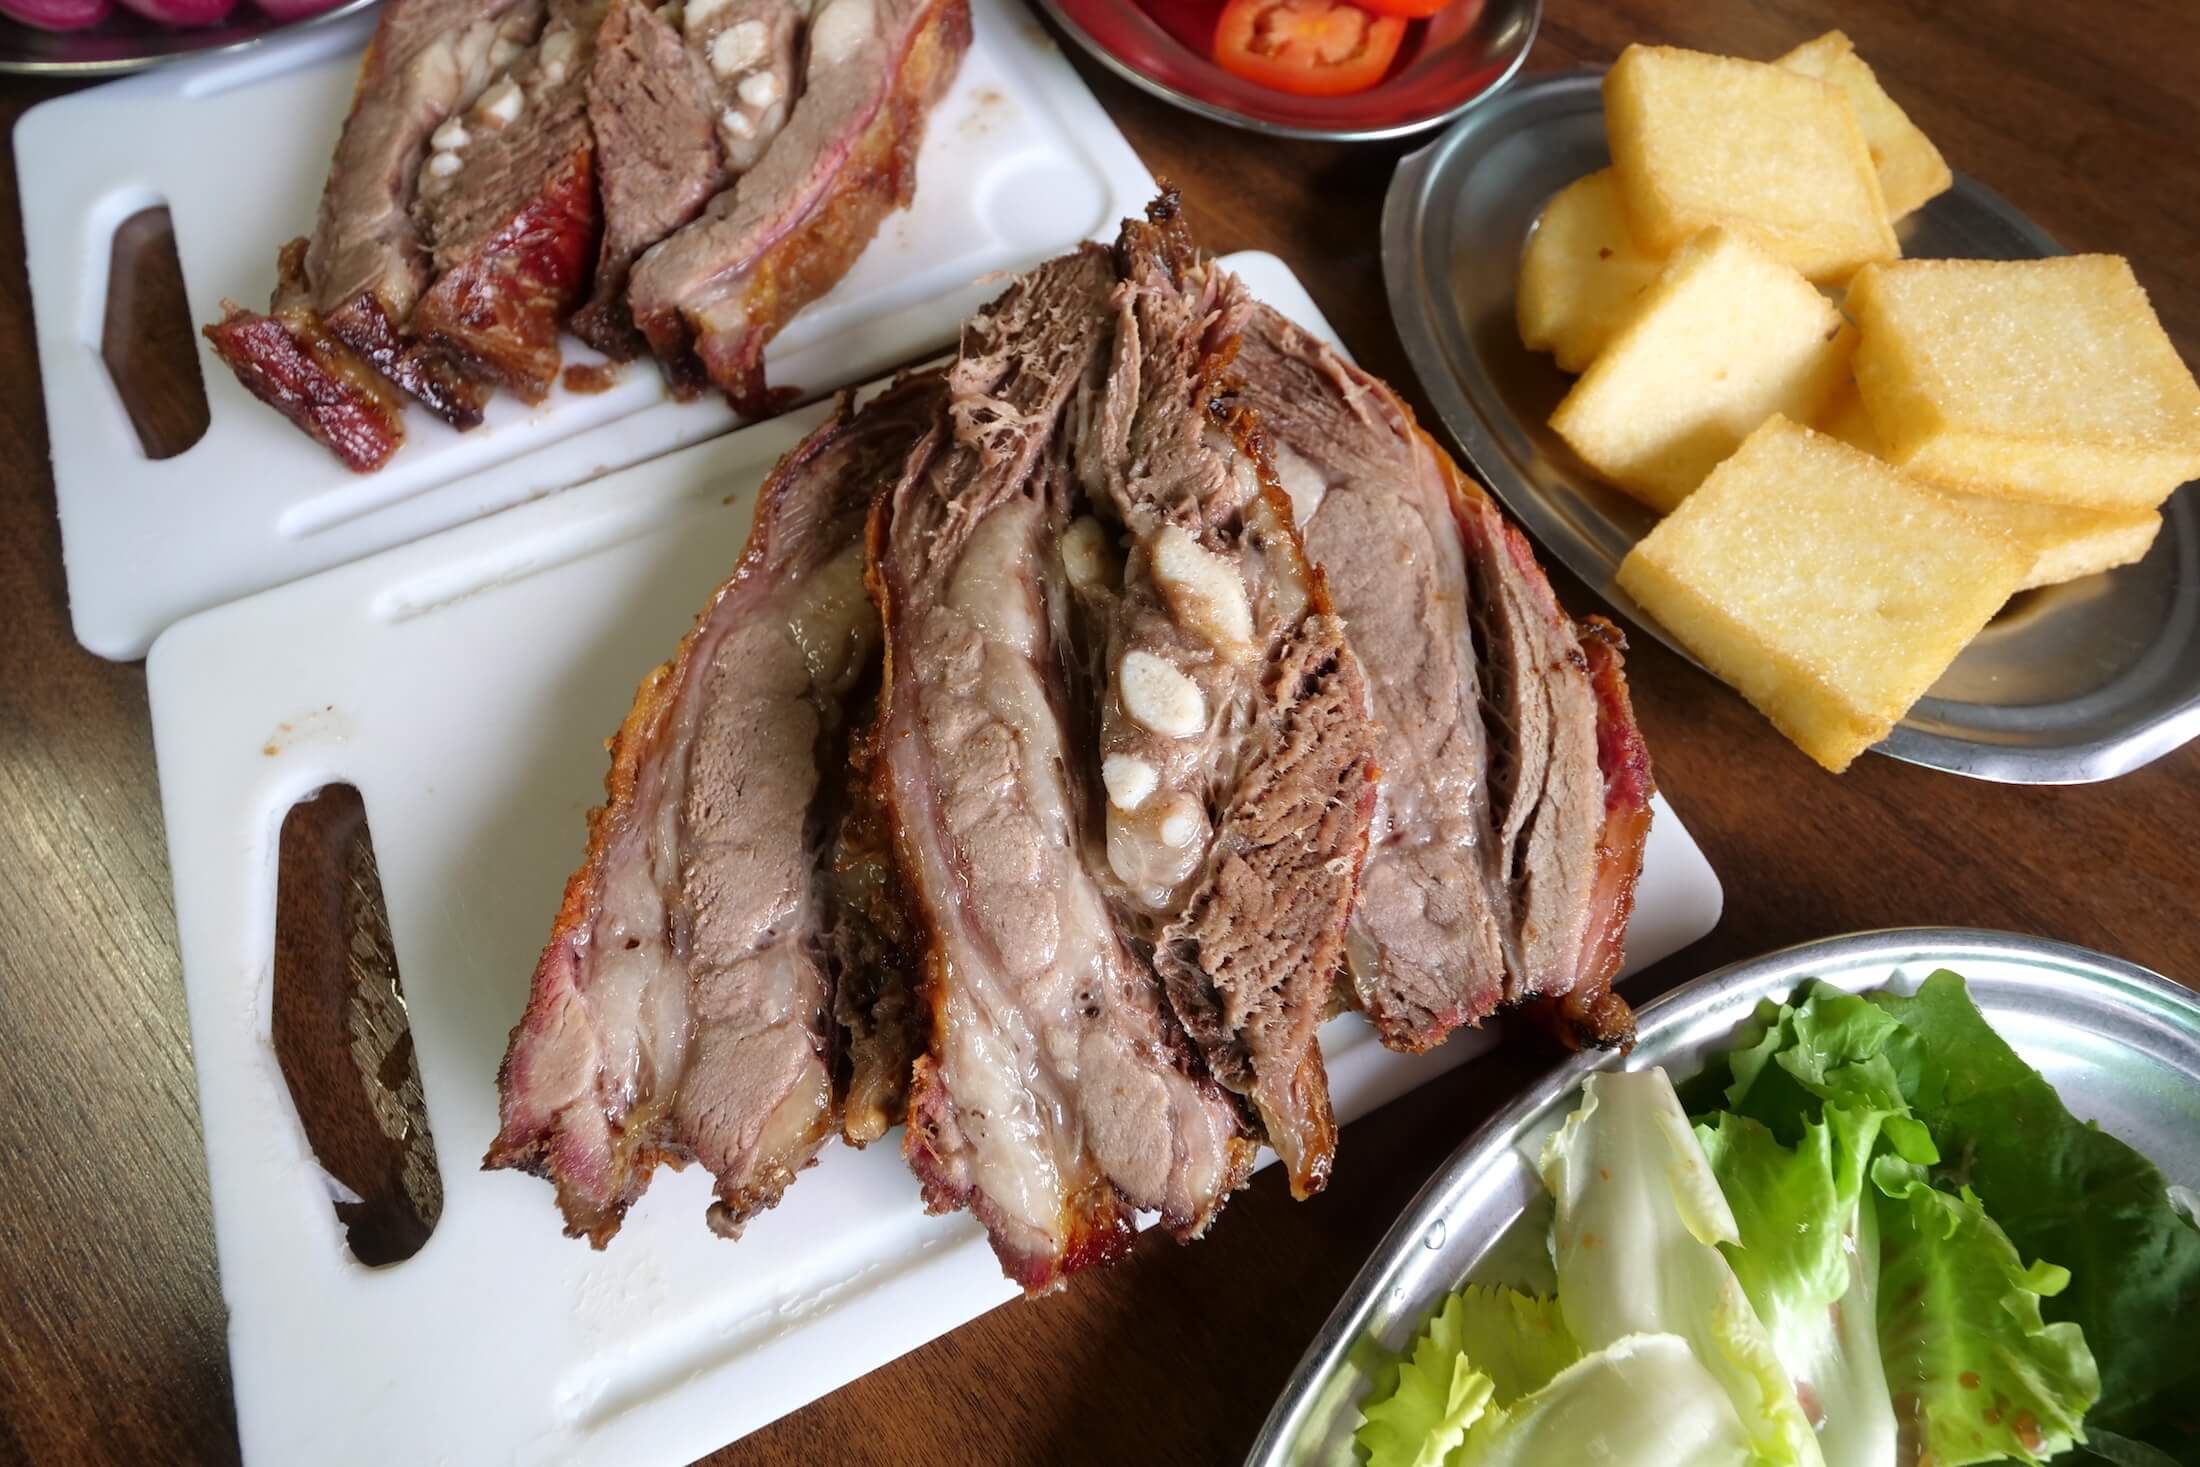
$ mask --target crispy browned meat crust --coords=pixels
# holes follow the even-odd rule
[[[450,360],[462,375],[490,379],[531,403],[540,402],[555,383],[562,358],[558,343],[561,320],[586,291],[600,236],[600,209],[595,186],[592,148],[582,145],[555,167],[534,197],[472,257],[446,271],[423,298],[410,323],[415,357]]]
[[[279,265],[284,284],[276,295],[293,301],[269,314],[250,311],[225,299],[223,320],[202,328],[207,341],[244,387],[325,446],[355,472],[379,469],[404,440],[400,400],[387,381],[303,297],[301,269],[307,242],[301,237],[283,248]],[[372,302],[361,302],[362,311],[373,311]]]

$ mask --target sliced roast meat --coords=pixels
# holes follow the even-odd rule
[[[1250,305],[1233,276],[1200,267],[1166,194],[1146,221],[1127,223],[1119,240],[1114,353],[1104,384],[1086,398],[1076,462],[1102,528],[1128,548],[1121,579],[1085,586],[1106,638],[1099,726],[1108,864],[1120,900],[1152,943],[1172,1006],[1221,1084],[1248,1097],[1302,1197],[1322,1187],[1334,1150],[1334,1125],[1315,1035],[1338,970],[1376,798],[1368,689],[1317,573],[1305,557],[1250,420],[1232,413],[1219,378]]]
[[[1037,1293],[1127,1245],[1136,1209],[1151,1209],[1180,1236],[1199,1232],[1248,1171],[1253,1151],[1232,1101],[1207,1079],[1169,1014],[1152,969],[1121,924],[1093,867],[1104,862],[1088,834],[1097,773],[1080,707],[1087,705],[1059,549],[1073,491],[1061,426],[1069,401],[1105,344],[1114,274],[1108,254],[1090,247],[1028,274],[968,324],[952,375],[949,415],[873,520],[871,579],[886,619],[888,672],[872,746],[911,901],[925,929],[929,1050],[916,1064],[905,1151],[934,1210],[968,1205],[985,1226],[1008,1273]]]
[[[971,33],[967,0],[826,0],[810,20],[800,93],[785,126],[754,168],[712,200],[700,216],[643,254],[632,269],[628,305],[678,393],[689,396],[714,382],[742,412],[755,416],[773,408],[761,363],[765,345],[797,312],[841,279],[890,211],[909,202],[926,113],[951,81]]]
[[[543,0],[389,0],[382,8],[323,192],[314,235],[284,248],[274,300],[265,316],[224,300],[224,320],[204,329],[213,348],[246,387],[361,472],[378,468],[404,439],[397,399],[384,382],[410,376],[407,386],[432,398],[468,395],[464,384],[447,381],[430,365],[411,372],[398,365],[402,333],[431,277],[430,260],[411,209],[430,134],[452,114],[466,107],[543,25]]]
[[[1605,791],[1604,818],[1589,899],[1591,917],[1575,981],[1563,992],[1538,1000],[1535,1008],[1569,1045],[1609,1047],[1631,1043],[1635,1029],[1630,1009],[1610,990],[1624,958],[1624,941],[1652,816],[1650,802],[1654,787],[1648,749],[1634,721],[1623,668],[1624,639],[1618,628],[1605,618],[1593,616],[1582,621],[1580,639],[1595,700],[1598,760]]]
[[[586,287],[597,250],[600,223],[587,103],[592,54],[607,0],[550,0],[550,14],[537,44],[518,55],[467,110],[446,120],[432,136],[433,150],[423,164],[414,208],[438,275],[409,321],[408,361],[424,372],[497,384],[534,403],[546,396],[560,370],[559,325]],[[461,427],[479,422],[479,399],[469,411],[446,411],[436,400],[422,400]]]
[[[554,1182],[569,1234],[604,1245],[660,1160],[697,1160],[717,1178],[711,1223],[727,1233],[776,1200],[837,1126],[831,965],[839,917],[831,849],[847,749],[846,701],[875,663],[879,624],[863,590],[862,524],[873,492],[893,478],[939,407],[937,379],[915,379],[856,414],[842,408],[784,460],[764,487],[747,549],[671,662],[647,678],[614,742],[606,805],[591,814],[588,858],[572,878],[500,1073],[501,1128],[484,1164],[529,1170]]]
[[[1263,307],[1249,321],[1236,362],[1302,526],[1308,553],[1320,564],[1372,685],[1383,796],[1353,922],[1349,967],[1354,999],[1395,1049],[1423,1050],[1494,1010],[1503,999],[1510,917],[1488,786],[1492,750],[1482,711],[1482,675],[1464,614],[1471,596],[1467,561],[1441,453],[1420,436],[1394,394],[1299,328]]]
[[[800,81],[796,64],[805,0],[696,0],[652,9],[642,0],[616,0],[600,34],[588,95],[605,229],[589,300],[568,323],[575,334],[617,360],[631,360],[647,348],[626,301],[631,267],[640,254],[696,217],[708,201],[755,164],[783,126]]]
[[[1559,605],[1524,536],[1502,518],[1479,486],[1452,470],[1452,496],[1472,572],[1472,612],[1485,671],[1485,705],[1496,732],[1490,795],[1499,837],[1499,862],[1507,880],[1514,921],[1507,936],[1507,1002],[1567,992],[1575,983],[1593,919],[1591,903],[1606,796],[1597,756],[1596,702],[1576,628]]]
[[[737,178],[757,165],[786,124],[805,80],[798,64],[813,0],[685,0],[680,19],[686,46],[711,82],[714,124],[727,172]],[[809,39],[835,53],[843,41],[828,27],[847,24],[854,12],[829,8],[819,13],[829,29]]]
[[[1525,540],[1417,425],[1395,393],[1265,307],[1252,315],[1237,362],[1246,395],[1261,414],[1282,479],[1371,679],[1381,740],[1382,808],[1353,920],[1352,995],[1393,1047],[1421,1050],[1506,1003],[1548,997],[1569,1033],[1610,1040],[1632,1031],[1625,1004],[1610,994],[1648,818],[1649,767],[1626,707],[1616,648],[1567,619]]]
[[[872,756],[862,751],[850,762],[848,799],[830,854],[835,914],[832,949],[836,1016],[844,1033],[846,1064],[842,1121],[844,1139],[859,1147],[876,1140],[905,1118],[912,1069],[927,1042],[923,1011],[916,992],[915,973],[920,948],[906,907],[894,850],[894,832],[871,770]],[[865,708],[855,724],[869,727],[876,709]]]

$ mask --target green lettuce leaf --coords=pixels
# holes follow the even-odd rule
[[[1879,1116],[1888,1139],[1907,1159],[1927,1163],[1937,1159],[1927,1127],[1911,1117],[1891,1048],[1903,1030],[1899,1020],[1865,998],[1813,982],[1800,1005],[1760,1004],[1747,1046],[1726,1056],[1732,1078],[1724,1093],[1729,1109],[1766,1125],[1784,1144],[1793,1146],[1826,1105]]]
[[[2023,1257],[2052,1259],[2070,1269],[2071,1285],[2044,1306],[2046,1318],[2079,1325],[2099,1364],[2100,1400],[2090,1420],[2113,1432],[2149,1441],[2187,1464],[2200,1462],[2200,1351],[2200,1230],[2174,1206],[2164,1174],[2131,1147],[2068,1112],[2050,1084],[2013,1052],[1977,1012],[1957,974],[1934,972],[1913,998],[1881,992],[1872,1001],[1902,1025],[1888,1049],[1904,1095],[1948,1157],[1935,1179],[1971,1189]]]
[[[2061,1292],[2071,1275],[2044,1261],[2025,1268],[2015,1246],[1968,1190],[1956,1195],[1932,1187],[1923,1167],[1883,1154],[1873,1165],[1872,1178],[1880,1193],[1881,1335],[1888,1377],[1918,1445],[1938,1467],[2004,1460],[2039,1463],[2085,1439],[2081,1420],[2100,1393],[2095,1363],[2078,1325],[2043,1321],[2040,1301]]]
[[[1431,1317],[1407,1359],[1401,1362],[1395,1390],[1365,1407],[1355,1438],[1369,1453],[1369,1467],[1438,1467],[1464,1439],[1469,1426],[1490,1406],[1494,1389],[1490,1378],[1473,1368],[1464,1349],[1466,1303],[1455,1294]]]
[[[1543,1387],[1582,1355],[1579,1347],[1566,1329],[1556,1300],[1536,1298],[1508,1288],[1469,1284],[1455,1295],[1446,1308],[1456,1304],[1458,1336],[1465,1356],[1492,1382],[1494,1404],[1503,1408]]]
[[[1821,1121],[1805,1124],[1800,1144],[1788,1149],[1762,1123],[1729,1112],[1696,1132],[1737,1221],[1738,1241],[1722,1248],[1754,1309],[1772,1337],[1773,1347],[1819,1435],[1819,1445],[1828,1467],[1884,1467],[1897,1459],[1897,1425],[1876,1330],[1878,1255],[1873,1213],[1865,1203],[1867,1165],[1879,1134],[1880,1111],[1852,1112],[1828,1105]]]
[[[1628,1336],[1567,1366],[1545,1386],[1506,1409],[1493,1409],[1475,1422],[1463,1447],[1451,1456],[1449,1467],[1542,1467],[1595,1463],[1602,1467],[1744,1467],[1754,1461],[1750,1441],[1729,1399],[1680,1337],[1660,1334]]]
[[[1542,1151],[1541,1175],[1557,1202],[1552,1239],[1559,1304],[1567,1329],[1585,1351],[1600,1351],[1632,1335],[1679,1335],[1728,1397],[1756,1459],[1783,1467],[1823,1467],[1819,1446],[1772,1341],[1718,1245],[1736,1241],[1736,1221],[1663,1071],[1591,1074],[1582,1103]]]

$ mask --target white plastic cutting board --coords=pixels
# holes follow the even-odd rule
[[[809,408],[432,538],[179,622],[154,645],[148,669],[242,1441],[254,1463],[686,1463],[1013,1297],[973,1221],[925,1216],[894,1137],[861,1153],[836,1146],[733,1245],[703,1226],[710,1183],[699,1171],[661,1172],[606,1252],[561,1237],[550,1186],[529,1176],[476,1169],[496,1126],[495,1072],[604,775],[603,737],[620,722],[639,678],[668,653],[739,551],[760,478],[821,414]],[[333,780],[358,786],[370,821],[446,1199],[435,1234],[413,1259],[375,1271],[352,1261],[269,1041],[278,827],[291,804]],[[1658,959],[1709,931],[1720,913],[1721,889],[1698,849],[1660,800],[1628,945],[1633,966]],[[1347,1122],[1470,1057],[1474,1035],[1417,1058],[1389,1053],[1349,1014],[1322,1031],[1338,1117]],[[1281,262],[1257,254],[1229,260],[1259,295],[1317,329],[1327,329]],[[1234,1246],[1228,1208],[1201,1247]]]
[[[309,230],[372,16],[230,57],[177,65],[34,107],[15,130],[22,211],[72,614],[79,641],[104,657],[135,658],[177,617],[389,547],[724,431],[737,420],[723,402],[671,403],[652,364],[632,364],[606,394],[556,393],[537,409],[500,397],[482,428],[461,435],[416,408],[407,415],[408,442],[379,474],[357,476],[251,396],[199,340],[211,424],[199,443],[167,461],[146,459],[99,354],[113,232],[137,211],[168,204],[193,323],[216,321],[224,296],[264,309],[280,244]],[[1031,14],[1016,0],[971,0],[976,34],[953,88],[928,121],[912,209],[892,216],[846,278],[790,325],[766,352],[769,380],[817,393],[864,380],[951,344],[957,323],[994,290],[980,276],[1027,267],[1085,238],[1106,235],[1152,196],[1152,179]],[[568,337],[569,362],[601,360]]]

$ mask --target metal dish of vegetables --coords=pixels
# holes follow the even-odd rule
[[[2190,1465],[2200,1458],[2200,995],[2134,965],[2043,939],[1951,928],[1851,935],[1785,950],[1695,979],[1643,1009],[1631,1053],[1579,1055],[1491,1120],[1433,1177],[1369,1261],[1302,1360],[1248,1460],[1257,1467],[1362,1461],[1373,1467],[1504,1467],[1578,1462],[1608,1467],[1951,1467],[1995,1461]]]

